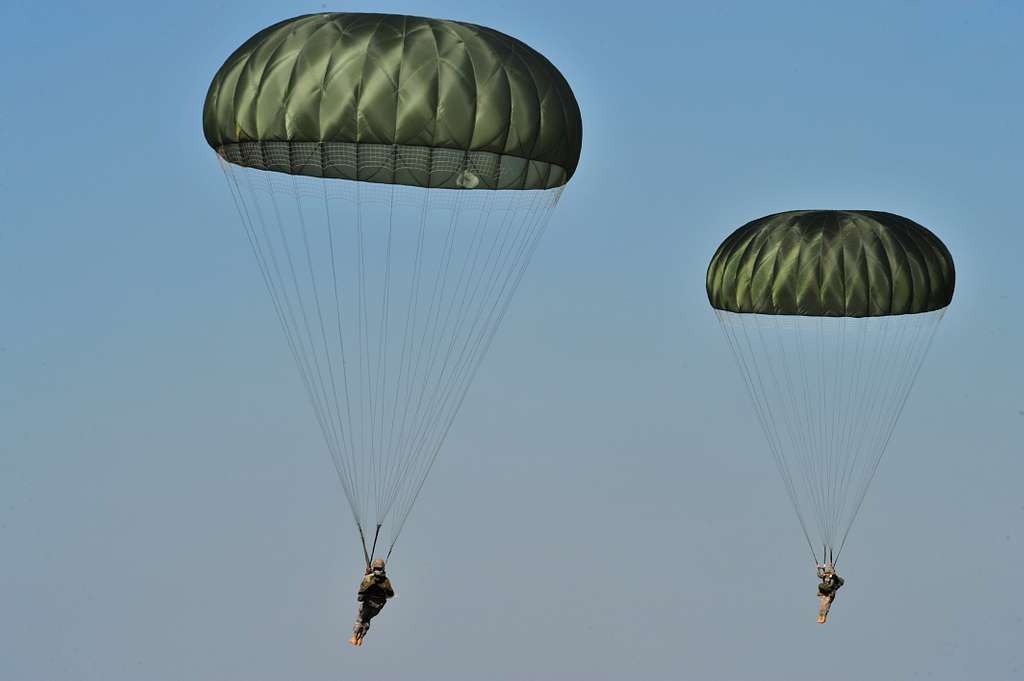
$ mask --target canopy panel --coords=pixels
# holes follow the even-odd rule
[[[509,189],[546,189],[566,184],[576,169],[583,139],[579,105],[563,76],[546,58],[522,42],[492,29],[460,22],[388,14],[324,13],[288,19],[257,33],[230,56],[217,73],[209,89],[203,115],[205,139],[225,160],[238,165],[287,173],[426,187]]]
[[[852,210],[804,210],[778,213],[748,223],[731,234],[719,247],[708,268],[706,284],[710,303],[715,309],[739,313],[836,317],[868,317],[922,313],[946,308],[952,300],[955,277],[953,259],[944,244],[929,230],[907,218],[885,212]]]

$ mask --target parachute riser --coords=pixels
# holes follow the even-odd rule
[[[369,562],[373,559],[380,532],[382,526],[381,524],[377,524],[373,541],[371,549],[369,553],[368,565],[369,567]],[[365,544],[364,546],[364,552],[365,550]]]
[[[367,551],[367,547],[364,533],[361,525],[357,522],[357,528],[359,533],[361,545],[364,555],[364,559],[366,568],[369,569],[371,560],[370,555],[371,554]],[[379,525],[378,530],[379,532]]]

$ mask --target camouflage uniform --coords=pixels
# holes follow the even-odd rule
[[[367,632],[370,626],[370,620],[378,614],[385,605],[387,600],[393,597],[395,593],[389,579],[382,569],[374,570],[364,577],[358,590],[357,599],[360,603],[360,607],[357,619],[353,627],[353,637],[354,641],[360,642]]]
[[[819,568],[818,573],[822,581],[818,586],[817,592],[820,600],[818,622],[825,623],[831,605],[835,598],[836,592],[844,585],[844,580],[835,572],[830,570],[826,571]]]

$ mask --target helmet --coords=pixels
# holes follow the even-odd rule
[[[375,559],[371,562],[370,567],[373,572],[385,572],[385,561],[382,559]]]

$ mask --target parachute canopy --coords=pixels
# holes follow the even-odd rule
[[[712,308],[739,313],[839,317],[868,317],[920,313],[946,308],[952,299],[955,278],[953,260],[945,245],[927,229],[904,217],[885,212],[842,210],[806,210],[780,213],[757,219],[738,229],[723,242],[712,259],[707,274],[707,292]]]
[[[739,365],[765,435],[813,556],[823,562],[837,560],[882,458],[936,330],[953,295],[955,274],[951,254],[936,236],[916,222],[890,213],[871,211],[806,210],[780,213],[749,222],[723,241],[711,261],[705,282],[708,296]]]
[[[232,164],[288,173],[427,187],[545,189],[564,185],[575,172],[581,151],[582,125],[577,101],[563,76],[546,58],[522,42],[492,29],[461,22],[384,14],[324,13],[287,19],[256,34],[231,55],[217,73],[209,89],[203,113],[204,132],[209,145]]]

